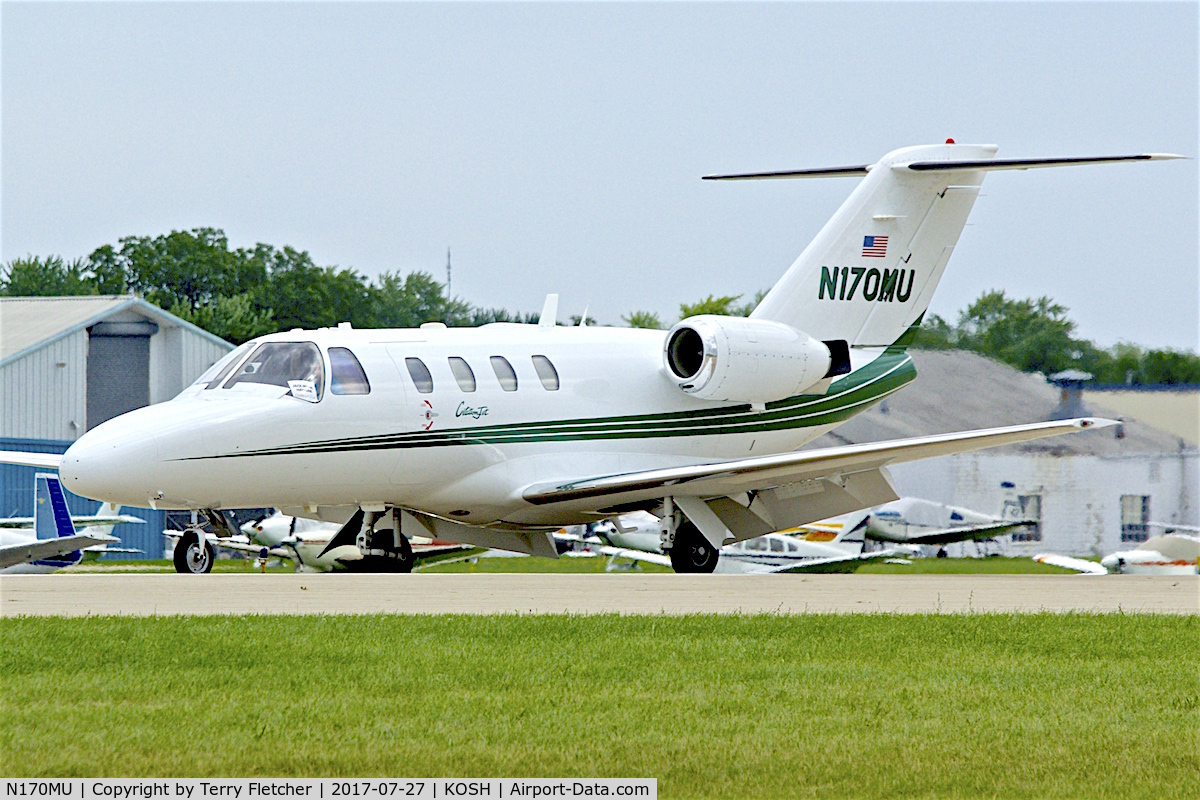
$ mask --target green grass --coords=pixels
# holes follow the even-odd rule
[[[489,557],[425,566],[420,569],[425,573],[526,573],[603,574],[607,563],[607,557],[562,557],[555,559],[536,557]],[[633,573],[672,573],[670,568],[642,562]],[[617,570],[613,574],[627,574],[628,570]]]
[[[866,563],[857,570],[857,574],[1065,574],[1076,575],[1075,571],[1036,562],[1029,558],[995,556],[984,558],[925,558],[913,559],[911,564],[890,564],[879,561]]]
[[[1200,618],[1141,615],[1009,615],[929,616],[861,615],[788,617],[438,616],[0,619],[0,768],[25,775],[590,776],[656,777],[663,797],[1137,797],[1195,797],[1200,773]]]
[[[174,573],[175,569],[170,559],[100,559],[95,561],[88,561],[78,566],[60,570],[57,574],[101,573],[105,574],[126,573]],[[217,558],[213,564],[212,573],[227,573],[258,572],[253,559],[227,559]],[[284,566],[270,566],[266,571],[270,573],[291,573],[295,570],[285,562]]]

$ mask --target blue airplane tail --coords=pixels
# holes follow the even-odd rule
[[[38,539],[46,539],[76,535],[76,531],[66,502],[65,495],[57,474],[38,473],[35,477],[35,531]],[[82,560],[82,553],[78,550],[34,563],[43,565],[61,567],[75,564]]]

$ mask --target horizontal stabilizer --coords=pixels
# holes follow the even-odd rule
[[[1187,157],[1174,154],[1153,153],[1149,154],[1119,155],[1115,156],[1021,159],[955,160],[913,162],[895,165],[892,169],[906,169],[917,172],[956,171],[983,171],[1020,170],[1078,165],[1140,161],[1152,161],[1182,159]]]
[[[871,168],[871,165],[852,166],[769,172],[702,176],[702,180],[759,180],[830,177],[858,177],[865,176]]]
[[[4,464],[49,469],[58,469],[63,456],[59,454],[15,451],[0,451],[0,464]]]
[[[989,159],[918,161],[895,164],[892,169],[916,172],[981,171],[1018,170],[1092,164],[1183,159],[1182,155],[1162,153],[1148,153],[1109,156],[1018,159]],[[831,177],[861,177],[867,175],[874,165],[851,166],[703,176],[702,179],[715,181],[789,179]]]

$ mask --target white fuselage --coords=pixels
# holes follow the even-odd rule
[[[569,524],[595,518],[565,519],[522,500],[522,487],[586,474],[600,475],[794,450],[904,384],[915,375],[909,357],[875,348],[855,349],[853,368],[870,367],[839,408],[838,392],[792,401],[786,428],[772,423],[780,413],[744,405],[698,400],[682,392],[662,366],[663,331],[498,324],[476,329],[363,330],[335,329],[277,334],[259,340],[235,357],[239,364],[262,342],[311,342],[319,347],[325,376],[315,403],[301,398],[308,391],[261,383],[223,381],[209,389],[204,377],[173,400],[125,414],[88,432],[69,449],[60,466],[65,486],[77,494],[123,504],[182,509],[273,506],[308,517],[342,521],[360,504],[400,506],[471,524],[501,524],[513,527]],[[330,390],[330,347],[351,350],[370,382],[369,394],[337,394]],[[492,363],[500,356],[516,371],[516,389],[507,391]],[[557,373],[557,389],[536,372],[534,356],[547,358]],[[453,374],[451,359],[462,359],[473,373],[474,392]],[[432,381],[420,381],[409,360],[418,358]]]

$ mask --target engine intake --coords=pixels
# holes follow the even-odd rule
[[[783,323],[738,317],[701,315],[683,320],[672,328],[665,341],[664,358],[667,370],[683,391],[700,399],[759,404],[783,399],[799,394],[828,377],[848,371],[848,364],[835,363],[829,346]]]

